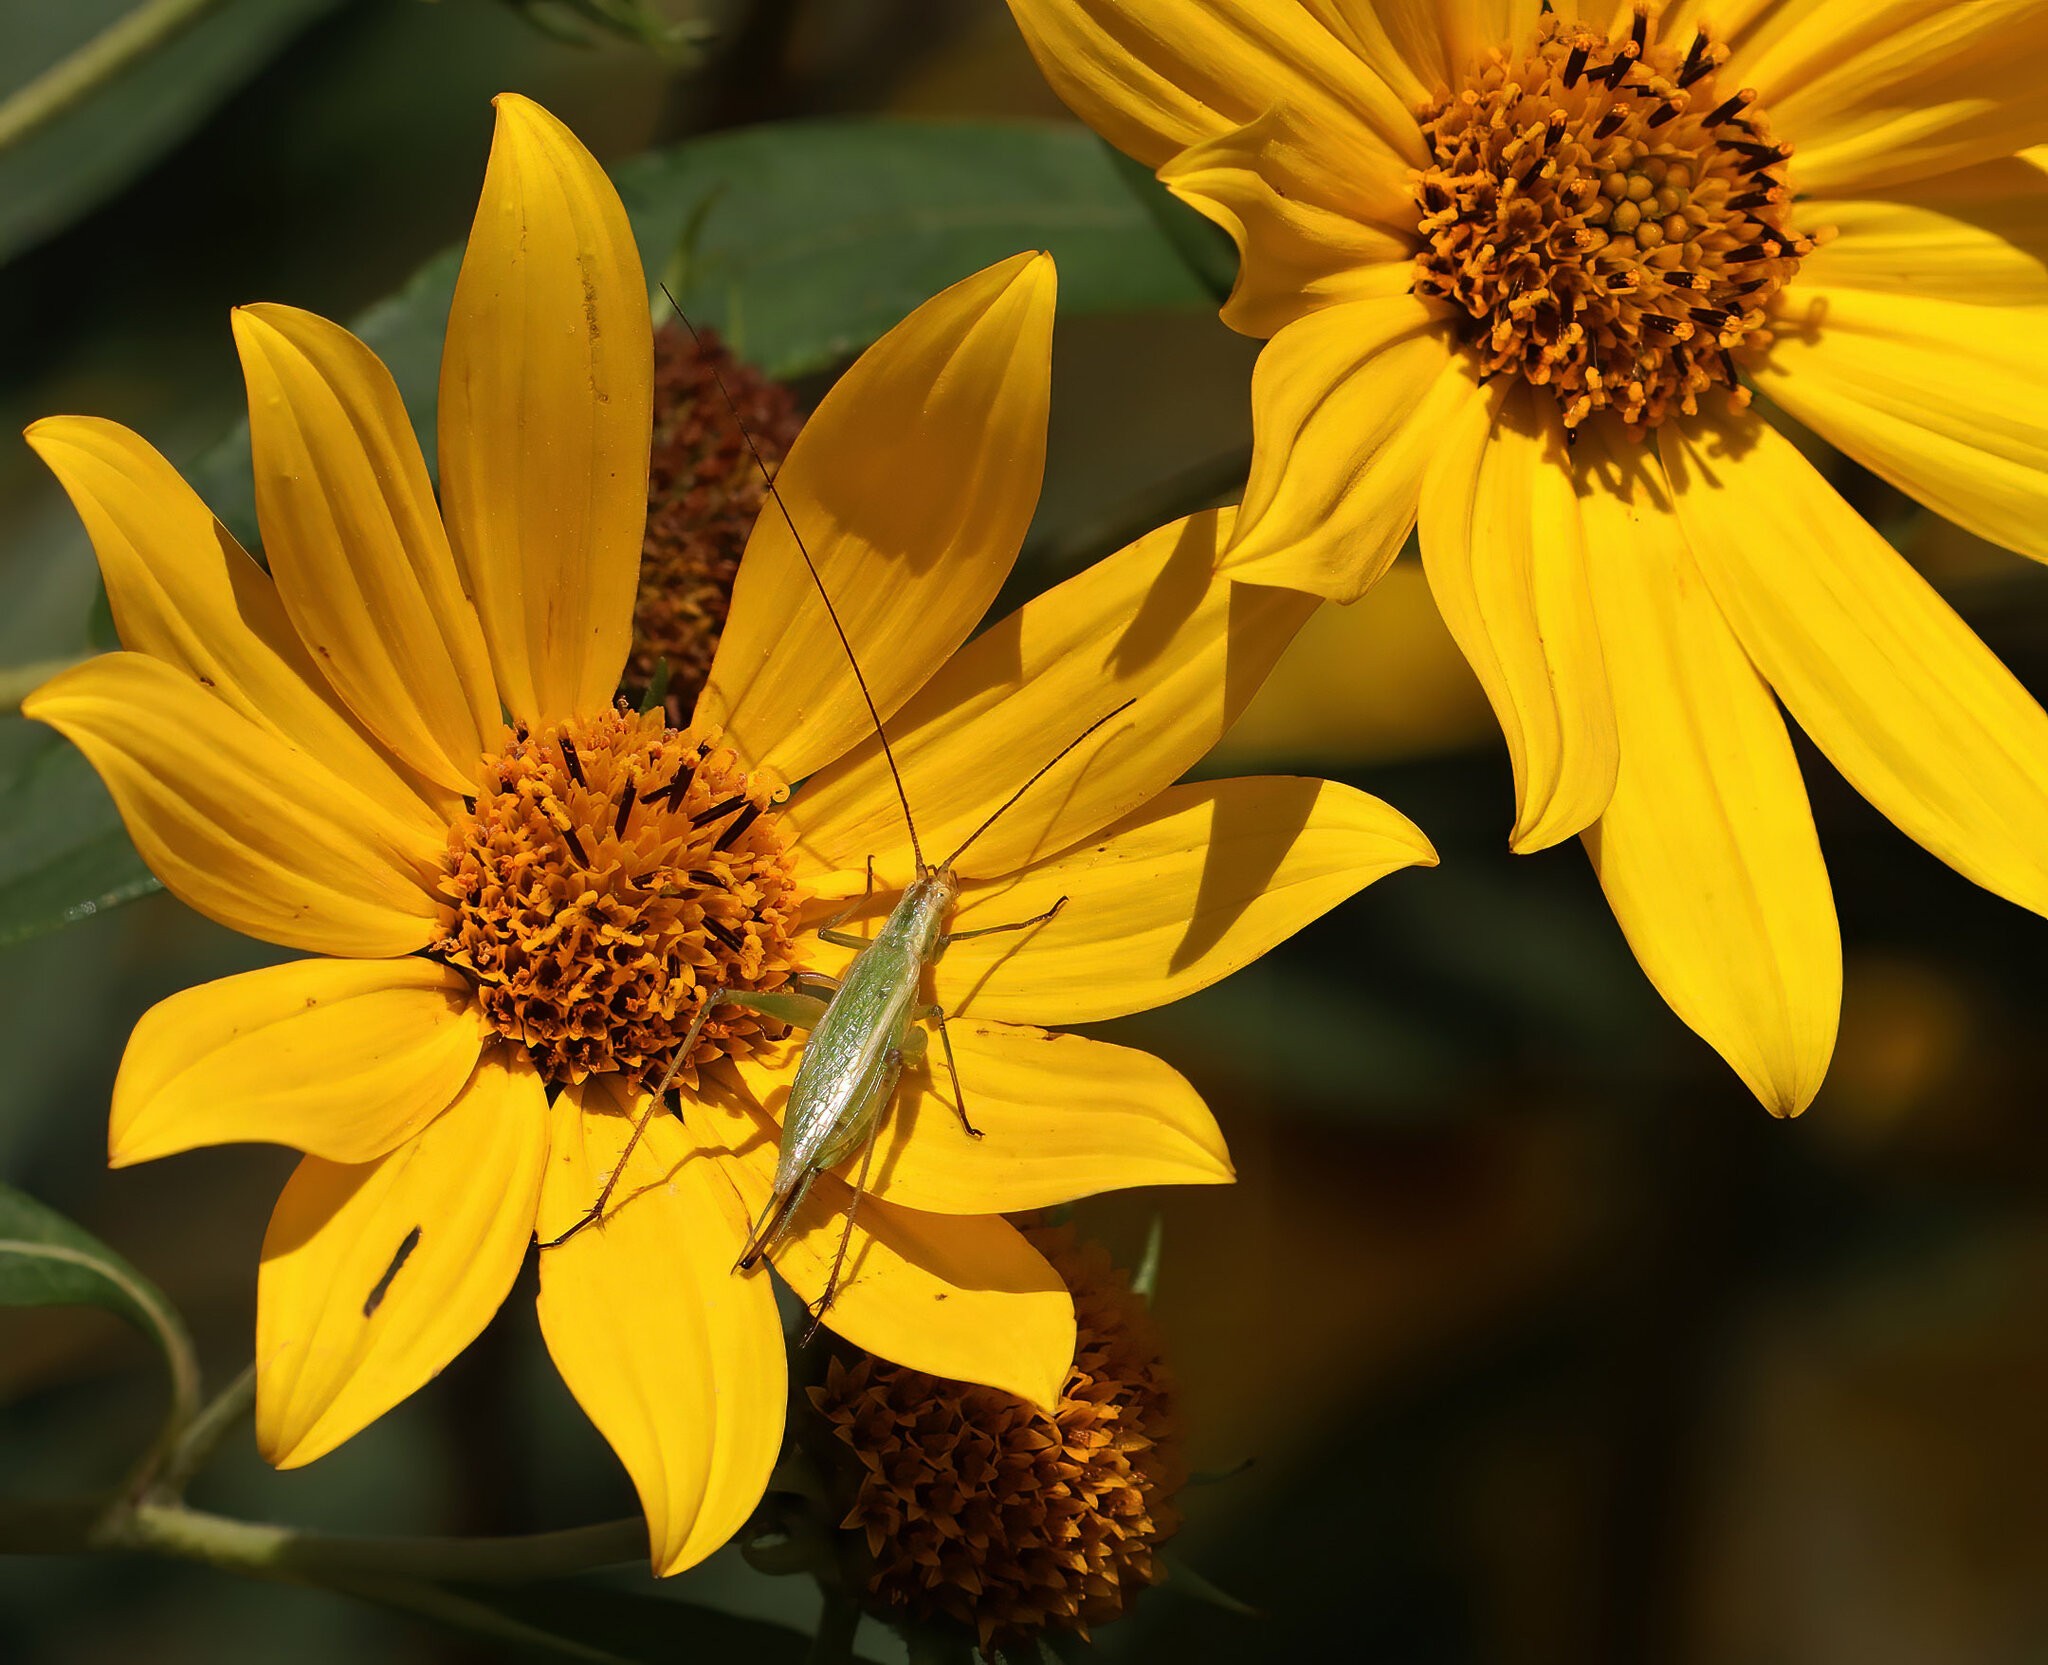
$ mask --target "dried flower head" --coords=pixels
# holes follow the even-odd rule
[[[915,1621],[948,1620],[974,1630],[984,1651],[1020,1643],[1049,1628],[1080,1632],[1121,1616],[1139,1591],[1164,1577],[1157,1549],[1179,1526],[1173,1500],[1186,1477],[1175,1420],[1173,1383],[1148,1309],[1099,1246],[1078,1244],[1062,1229],[1030,1233],[1073,1290],[1078,1326],[1077,1352],[1053,1417],[995,1389],[946,1381],[866,1355],[830,1362],[826,1383],[809,1391],[812,1402],[859,1459],[858,1491],[842,1525],[863,1534],[873,1562],[868,1597],[887,1616]]]
[[[739,359],[707,328],[695,336],[673,321],[655,332],[654,421],[648,488],[648,509],[627,684],[645,689],[663,659],[669,666],[668,696],[676,713],[688,713],[704,685],[725,623],[739,563],[757,516],[767,500],[765,480],[717,386],[721,378],[763,460],[771,469],[780,466],[804,421],[793,392]]]

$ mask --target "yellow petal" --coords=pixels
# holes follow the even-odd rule
[[[1842,984],[1841,944],[1829,884],[1800,772],[1775,701],[1710,596],[1674,519],[1667,485],[1652,453],[1594,431],[1580,450],[1594,477],[1583,503],[1590,575],[1613,692],[1621,765],[1612,800],[1585,840],[1608,900],[1640,964],[1674,1011],[1724,1057],[1774,1115],[1797,1115],[1818,1091],[1835,1043]]]
[[[860,1201],[836,1295],[824,1323],[854,1345],[891,1361],[951,1380],[980,1383],[1016,1394],[1049,1411],[1054,1408],[1073,1357],[1076,1333],[1072,1301],[1059,1275],[1016,1229],[997,1216],[949,1216],[915,1211],[868,1194]],[[776,1126],[765,1113],[712,1084],[687,1112],[701,1149],[722,1153],[721,1168],[750,1218],[758,1218],[768,1199],[776,1158]],[[803,1300],[814,1303],[823,1295],[844,1233],[852,1187],[834,1173],[819,1177],[796,1217],[796,1230],[773,1255],[775,1269]]]
[[[321,760],[356,789],[398,815],[420,815],[415,795],[327,684],[285,614],[271,578],[245,552],[165,459],[140,437],[114,423],[88,417],[56,417],[37,422],[27,432],[28,442],[63,484],[93,540],[120,639],[128,649],[165,661],[211,687],[230,708],[280,739]]]
[[[280,1195],[265,1238],[257,1290],[257,1439],[265,1458],[281,1468],[300,1467],[342,1443],[439,1373],[483,1329],[511,1289],[531,1237],[546,1154],[546,1104],[542,1084],[521,1053],[488,1051],[457,1100],[412,1140],[373,1163],[350,1167],[307,1156]]]
[[[1077,747],[967,849],[959,870],[970,876],[1004,873],[1066,848],[1143,803],[1198,762],[1229,726],[1316,603],[1299,593],[1238,583],[1214,570],[1217,550],[1228,532],[1228,511],[1204,513],[1158,530],[1028,603],[957,654],[892,723],[891,743],[929,860],[941,861],[1091,724],[1136,700]],[[899,887],[912,877],[900,808],[880,749],[871,742],[813,780],[786,816],[806,862],[843,876],[836,889],[859,885],[868,856],[875,856],[878,879]]]
[[[1411,865],[1435,865],[1436,854],[1418,828],[1380,801],[1337,782],[1271,777],[1184,785],[1169,790],[1088,845],[1005,878],[966,885],[951,928],[962,931],[1026,919],[1068,898],[1058,917],[1031,929],[956,942],[944,952],[934,975],[935,996],[949,1015],[1017,1022],[1086,1023],[1158,1006],[1208,985],[1241,967],[1386,873]]]
[[[1285,107],[1268,112],[1250,124],[1190,148],[1160,168],[1160,178],[1178,196],[1224,228],[1240,250],[1240,271],[1221,317],[1231,328],[1257,338],[1269,337],[1299,317],[1341,301],[1401,295],[1413,280],[1415,202],[1394,173],[1360,175],[1349,168],[1325,178],[1329,148],[1301,130],[1295,112]],[[1383,185],[1378,193],[1358,189],[1362,178]]]
[[[1750,85],[1761,91],[1774,136],[1794,144],[1793,180],[1801,193],[1827,195],[1922,178],[2004,156],[2048,139],[2048,6],[2027,0],[1825,0],[1784,9],[1776,32],[1746,42],[1721,75],[1727,85]]]
[[[1757,387],[1842,450],[1928,506],[1978,535],[2038,559],[2048,559],[2048,421],[2043,412],[2043,390],[2048,387],[2048,305],[1988,307],[1909,294],[1856,290],[1822,291],[1800,284],[1766,361],[1752,372]]]
[[[1051,256],[1023,254],[988,268],[926,302],[863,354],[818,405],[777,475],[778,489],[885,718],[920,686],[981,620],[1011,569],[1035,509],[1044,467],[1056,277]],[[787,523],[771,506],[755,521],[697,719],[723,725],[750,767],[771,767],[792,782],[825,765],[873,730],[849,660]]]
[[[481,619],[501,697],[515,718],[529,720],[608,707],[627,657],[644,527],[651,422],[652,340],[647,288],[625,211],[605,174],[566,127],[530,100],[508,93],[497,98],[497,125],[481,199],[453,299],[438,396],[440,480],[449,537]]]
[[[1808,287],[1865,289],[1912,297],[1966,302],[1979,306],[2042,306],[2048,298],[2048,152],[2038,150],[1900,185],[1862,198],[1831,200],[1815,208],[1813,220],[1835,228],[1836,235],[1801,261],[1797,282],[1784,301],[1795,314]]]
[[[2048,715],[1920,576],[1832,490],[1789,441],[1758,419],[1747,417],[1718,424],[1668,424],[1659,432],[1682,527],[1714,595],[1749,655],[1797,721],[1848,780],[1900,828],[1973,881],[2039,913],[2048,907]]]
[[[183,990],[145,1012],[130,1037],[113,1093],[109,1154],[119,1167],[206,1145],[244,1141],[281,1143],[337,1163],[366,1163],[397,1147],[445,1109],[469,1079],[486,1038],[460,973],[420,958],[364,961],[312,959],[261,969]]]
[[[1226,562],[1233,575],[1249,582],[1286,585],[1341,602],[1355,601],[1387,570],[1415,522],[1421,482],[1450,412],[1469,397],[1470,379],[1455,356],[1447,309],[1432,301],[1402,295],[1326,307],[1283,328],[1262,352],[1253,376],[1254,455],[1243,506]]]
[[[664,1113],[652,1118],[603,1222],[540,1254],[539,1317],[549,1352],[569,1389],[628,1469],[648,1520],[654,1572],[667,1576],[694,1564],[732,1537],[760,1500],[781,1446],[787,1391],[783,1334],[770,1282],[733,1272],[751,1223],[719,1164],[702,1153],[686,1126]],[[607,1077],[562,1092],[552,1109],[550,1155],[539,1220],[543,1241],[568,1229],[590,1207],[615,1168],[632,1123],[626,1106]],[[641,1094],[632,1101],[632,1115],[646,1106]]]
[[[1361,150],[1361,137],[1398,159],[1396,169],[1424,165],[1425,149],[1410,107],[1300,6],[1263,0],[1010,0],[1012,13],[1049,84],[1078,115],[1117,147],[1155,167],[1179,150],[1245,124],[1282,105],[1296,110],[1306,131],[1324,134],[1331,145]]]
[[[1504,732],[1513,768],[1517,807],[1510,847],[1528,854],[1583,831],[1602,813],[1613,790],[1617,766],[1615,720],[1586,578],[1578,506],[1560,422],[1551,398],[1516,383],[1498,398],[1472,398],[1434,439],[1438,452],[1423,489],[1420,519],[1424,567],[1443,617],[1484,687]]]
[[[248,390],[257,504],[265,551],[286,612],[342,697],[394,754],[423,775],[459,793],[472,789],[480,757],[501,719],[482,631],[457,575],[424,464],[396,385],[374,353],[346,330],[312,314],[280,305],[238,308],[232,319]]]
[[[969,1019],[948,1022],[969,1119],[983,1137],[971,1138],[962,1124],[944,1052],[934,1031],[922,1058],[906,1067],[893,1106],[883,1118],[868,1181],[874,1196],[909,1209],[948,1215],[1010,1213],[1047,1207],[1106,1191],[1146,1185],[1228,1183],[1235,1177],[1220,1128],[1193,1087],[1173,1069],[1148,1053],[1069,1034]],[[752,1098],[781,1121],[793,1067],[785,1053],[773,1052],[744,1060],[738,1068]]]
[[[81,748],[105,782],[141,855],[164,885],[194,909],[235,930],[289,947],[356,958],[407,954],[428,942],[440,915],[430,888],[445,846],[445,832],[414,799],[415,816],[402,817],[359,793],[319,761],[244,718],[182,671],[138,653],[106,654],[58,675],[23,702],[23,714],[54,727]]]

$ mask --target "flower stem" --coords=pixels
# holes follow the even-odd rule
[[[176,1500],[207,1463],[223,1439],[253,1406],[256,1376],[253,1361],[226,1387],[192,1417],[175,1440],[153,1485],[158,1500]]]
[[[4,151],[76,105],[210,11],[220,0],[147,0],[21,88],[0,105],[0,151]]]

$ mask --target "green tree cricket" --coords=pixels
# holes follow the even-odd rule
[[[601,1218],[633,1152],[716,1007],[740,1007],[808,1032],[783,1115],[778,1160],[769,1198],[734,1269],[748,1272],[781,1245],[816,1177],[859,1154],[860,1163],[828,1282],[812,1309],[811,1335],[838,1291],[876,1140],[906,1064],[922,1060],[928,1045],[922,1022],[937,1026],[964,1135],[979,1138],[968,1111],[942,1009],[920,1001],[925,972],[951,941],[1040,926],[1059,913],[1067,898],[1031,918],[954,934],[944,929],[960,890],[955,865],[966,851],[1073,749],[1136,702],[1128,701],[1089,725],[1049,759],[939,864],[928,863],[882,719],[830,594],[722,378],[717,381],[820,596],[864,699],[900,803],[915,862],[916,875],[872,938],[853,936],[840,929],[873,895],[873,863],[863,897],[818,927],[821,940],[857,951],[839,979],[801,972],[783,989],[710,989],[637,1121],[616,1165],[589,1211],[542,1248],[554,1248]]]

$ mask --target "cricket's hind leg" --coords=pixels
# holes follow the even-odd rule
[[[756,1011],[781,1022],[809,1030],[826,1010],[826,1002],[811,995],[781,991],[770,992],[718,989],[708,994],[645,1107],[637,1117],[627,1143],[592,1207],[564,1232],[538,1245],[543,1250],[558,1247],[588,1226],[599,1221],[652,1117],[661,1109],[674,1078],[693,1049],[714,1008],[728,1005]]]

